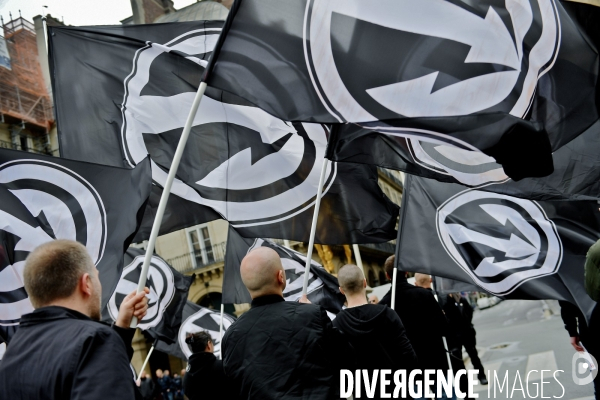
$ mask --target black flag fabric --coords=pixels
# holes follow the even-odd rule
[[[239,235],[231,226],[228,233],[223,283],[223,304],[239,304],[251,302],[250,294],[242,282],[240,272],[240,265],[243,258],[251,251],[260,247],[267,247],[276,251],[279,255],[286,273],[287,285],[283,293],[285,301],[297,301],[301,296],[305,270],[306,256],[298,252],[275,243],[267,239],[246,239]],[[320,305],[326,310],[331,318],[341,310],[345,300],[344,296],[340,293],[337,278],[330,274],[317,262],[312,261],[308,283],[307,296],[311,303]]]
[[[136,240],[140,241],[148,238],[162,191],[180,135],[208,58],[216,42],[222,22],[198,22],[110,27],[50,27],[50,56],[61,151],[64,156],[118,166],[134,166],[150,153],[154,186],[144,221]],[[307,241],[319,179],[327,141],[327,132],[324,126],[317,124],[290,123],[272,116],[242,99],[209,87],[198,111],[175,181],[161,228],[161,234],[220,218],[226,219],[247,237],[272,237]],[[316,242],[332,244],[384,242],[394,239],[398,209],[377,186],[377,169],[361,165],[339,165],[329,162],[321,215],[316,237]]]
[[[433,279],[433,284],[435,292],[439,296],[443,296],[451,293],[464,292],[485,292],[483,289],[477,286],[472,283],[463,282],[452,279],[435,276]]]
[[[567,11],[560,2],[552,0],[521,0],[504,3],[492,0],[462,1],[413,0],[387,0],[374,3],[356,0],[237,0],[232,8],[204,79],[209,85],[238,95],[278,117],[292,121],[331,123],[352,122],[390,134],[453,144],[464,149],[478,149],[495,158],[515,180],[529,176],[544,176],[551,172],[551,153],[577,136],[598,119],[596,103],[599,63],[596,49],[572,10],[587,7],[597,22],[600,10],[591,6],[571,4]]]
[[[397,266],[400,270],[421,272],[475,284],[490,293],[503,298],[564,300],[575,304],[589,316],[595,304],[584,291],[584,264],[588,249],[600,236],[600,213],[597,201],[557,201],[539,202],[471,189],[462,186],[408,175],[405,189],[396,255]]]
[[[107,303],[120,278],[123,264],[123,254],[139,227],[150,191],[151,183],[150,163],[148,159],[134,169],[117,168],[10,150],[0,150],[0,339],[8,342],[19,322],[21,315],[34,311],[23,286],[23,269],[27,255],[38,246],[46,242],[58,239],[75,240],[85,245],[98,271],[103,288],[102,299],[103,306]]]
[[[220,329],[221,313],[198,305],[187,300],[183,310],[183,322],[174,340],[170,342],[159,340],[156,345],[156,349],[182,359],[188,359],[192,353],[190,346],[184,341],[189,334],[204,331],[208,332],[211,336],[214,344],[214,353],[216,357],[220,357],[221,347]],[[235,322],[235,318],[228,314],[223,313],[223,333]]]
[[[187,300],[189,289],[195,276],[187,276],[178,272],[163,259],[156,255],[152,256],[146,285],[150,290],[148,297],[148,310],[146,316],[138,324],[138,328],[147,331],[154,337],[169,342],[176,336],[182,321],[182,312]],[[145,250],[130,247],[125,254],[123,271],[120,280],[103,312],[103,320],[110,322],[116,321],[120,305],[125,297],[137,288],[145,255]]]
[[[600,198],[600,120],[576,138],[553,153],[554,172],[548,176],[540,178],[526,178],[516,182],[508,177],[501,166],[492,158],[480,152],[470,151],[451,146],[420,141],[416,139],[395,137],[383,134],[351,124],[339,125],[332,130],[326,156],[332,160],[339,162],[364,163],[385,168],[400,170],[410,174],[433,179],[443,182],[457,183],[482,190],[535,200],[591,200]]]

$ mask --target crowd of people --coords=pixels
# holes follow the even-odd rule
[[[446,295],[438,303],[431,289],[431,276],[417,273],[414,285],[408,283],[406,272],[401,272],[397,278],[394,305],[390,291],[380,300],[367,297],[364,272],[355,265],[345,265],[338,272],[339,285],[347,305],[332,321],[322,307],[311,304],[304,295],[299,302],[285,302],[286,275],[278,254],[270,248],[260,247],[247,254],[240,266],[241,277],[252,298],[251,308],[229,327],[222,340],[222,361],[215,357],[213,340],[207,332],[192,333],[186,340],[192,350],[187,370],[171,377],[169,371],[157,370],[155,379],[142,373],[138,381],[131,379],[130,360],[133,353],[131,342],[135,330],[129,327],[133,317],[143,319],[148,307],[147,289],[141,293],[132,292],[122,302],[116,322],[111,326],[100,322],[100,301],[102,290],[97,271],[84,246],[69,240],[58,240],[38,246],[27,258],[24,269],[24,284],[35,311],[24,316],[0,364],[0,399],[148,399],[177,400],[186,397],[190,399],[340,399],[340,370],[434,370],[463,369],[462,348],[467,352],[482,384],[488,383],[476,349],[476,335],[472,323],[473,310],[468,302],[457,294]],[[385,263],[386,274],[391,277],[395,262],[393,255]],[[595,278],[599,276],[598,256],[590,267]],[[579,332],[571,327],[574,346],[579,344]],[[591,290],[600,290],[597,282],[590,282]],[[597,329],[593,317],[588,330]],[[466,382],[457,382],[463,393]],[[590,333],[586,338],[591,348],[592,342]]]

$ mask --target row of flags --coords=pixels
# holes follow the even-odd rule
[[[107,27],[49,27],[49,58],[62,159],[0,149],[0,341],[8,342],[22,314],[32,309],[22,283],[22,269],[28,253],[41,243],[58,238],[75,239],[86,245],[100,273],[104,320],[114,320],[121,300],[139,280],[142,251],[127,248],[129,244],[147,239],[187,114],[201,80],[209,85],[193,124],[162,223],[161,234],[222,218],[230,222],[223,291],[223,303],[248,302],[249,296],[239,277],[239,262],[250,249],[266,245],[279,252],[289,279],[285,300],[296,301],[302,288],[304,256],[263,237],[307,241],[321,169],[326,163],[324,193],[317,225],[316,244],[381,243],[397,238],[397,267],[465,282],[504,298],[552,298],[574,302],[587,314],[594,304],[583,292],[583,262],[587,249],[600,235],[598,202],[600,150],[598,111],[599,34],[592,24],[598,8],[549,0],[514,0],[501,5],[489,0],[464,3],[429,0],[386,0],[374,5],[355,0],[237,0],[227,20]],[[182,276],[157,255],[152,262],[148,283],[151,289],[149,313],[139,326],[164,350],[178,356],[190,354],[181,338],[198,329],[208,329],[217,344],[220,314],[186,301],[192,277]],[[311,263],[308,299],[327,308],[332,319],[344,303],[335,279],[316,263]],[[379,189],[377,166],[407,172],[398,232],[396,226],[399,210]]]

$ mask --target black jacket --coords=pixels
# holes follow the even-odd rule
[[[347,308],[338,313],[332,324],[343,333],[353,348],[352,354],[355,356],[355,369],[365,369],[371,371],[378,369],[389,369],[393,371],[401,369],[407,370],[407,374],[416,367],[417,361],[416,356],[406,334],[405,328],[397,314],[387,306],[378,304],[367,304],[360,306]],[[375,391],[375,399],[380,399],[379,381]],[[366,393],[363,380],[361,382],[361,393]],[[392,374],[388,379],[394,379]]]
[[[223,362],[217,359],[213,353],[203,352],[199,352],[191,355],[188,361],[188,369],[183,379],[183,386],[185,395],[191,400],[202,399],[210,400],[213,399],[228,399],[233,398],[226,394],[232,392],[230,383],[226,381],[225,374],[223,368]]]
[[[420,369],[441,369],[446,371],[448,367],[447,357],[442,337],[446,335],[448,330],[447,321],[441,308],[430,290],[414,286],[407,282],[406,278],[399,275],[397,279],[396,290],[396,303],[395,310],[406,329],[406,333],[415,351]],[[383,298],[379,304],[391,306],[391,289]]]
[[[144,379],[140,379],[140,385],[139,390],[143,400],[154,400],[160,392],[158,385],[154,382],[152,378],[148,377]]]
[[[38,308],[34,312],[22,316],[20,325],[12,339],[0,364],[0,399],[20,400],[69,399],[104,400],[107,396],[106,388],[110,388],[110,399],[130,399],[139,398],[139,393],[135,385],[130,367],[130,359],[133,351],[130,345],[135,330],[112,327],[93,320],[74,310],[56,306]]]
[[[223,339],[224,356],[223,361],[225,373],[233,382],[234,387],[238,388],[238,399],[309,399],[313,400],[339,398],[339,361],[341,356],[348,354],[348,347],[333,326],[324,309],[316,305],[287,302],[279,295],[269,295],[254,299],[250,309],[228,328]]]
[[[476,332],[472,324],[473,310],[470,304],[465,298],[461,297],[458,303],[455,300],[451,295],[447,295],[443,306],[443,310],[447,318],[452,335],[449,335],[448,343],[450,347],[459,347],[463,345],[474,345],[475,343]]]

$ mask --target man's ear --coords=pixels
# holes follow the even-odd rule
[[[367,287],[367,283],[366,278],[363,278],[363,288],[366,288]]]
[[[87,296],[91,296],[93,291],[93,286],[92,279],[89,273],[85,273],[80,277],[79,282],[79,287],[82,293]]]
[[[278,273],[278,280],[280,284],[286,283],[285,282],[285,274],[283,270],[279,270]]]
[[[346,295],[345,294],[341,286],[340,285],[339,289],[342,295]]]

